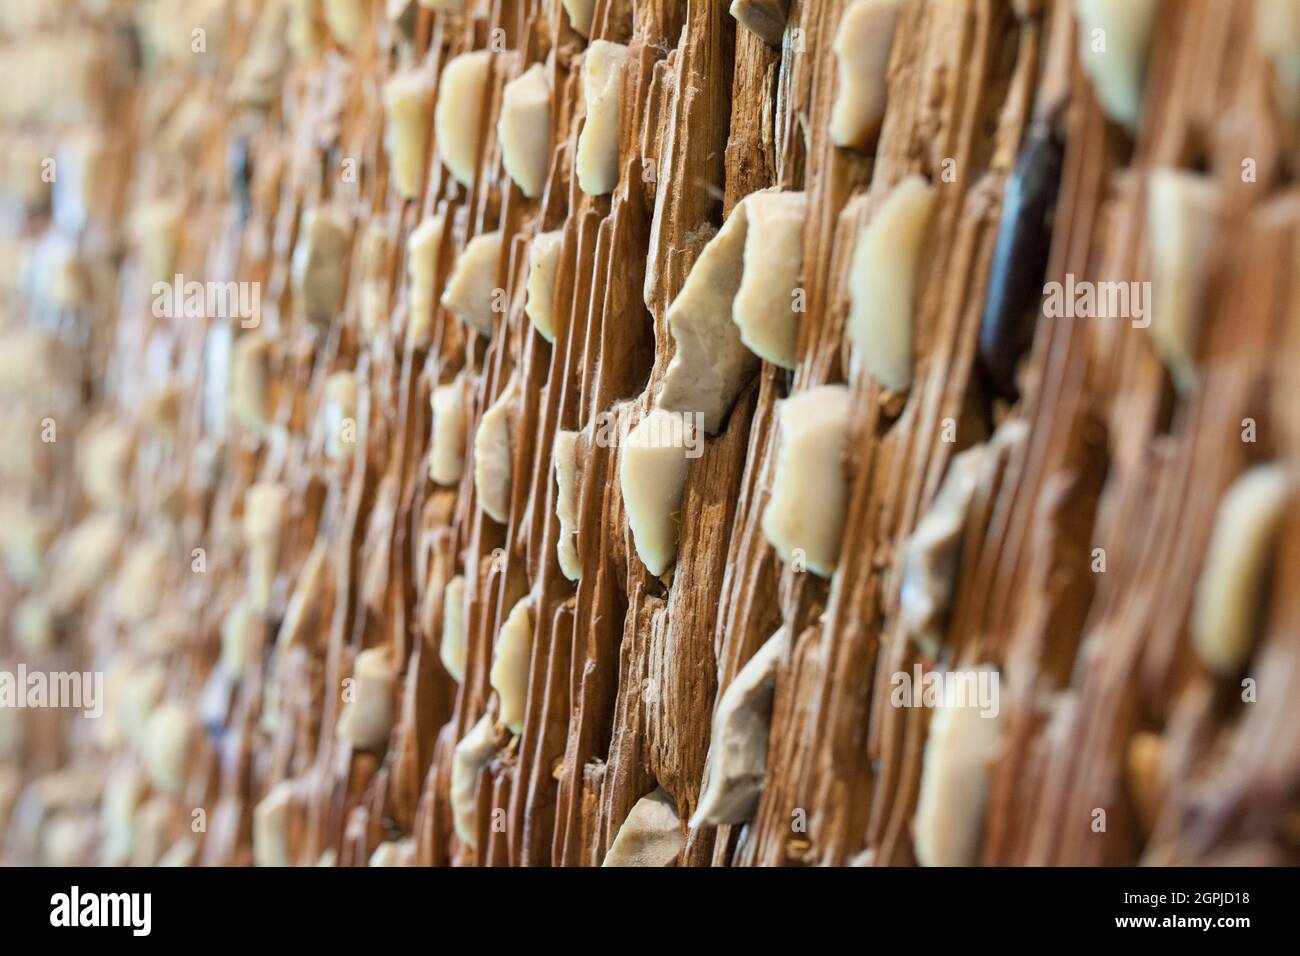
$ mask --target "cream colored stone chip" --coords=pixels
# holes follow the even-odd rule
[[[51,550],[47,597],[52,612],[57,615],[69,611],[78,605],[94,587],[98,587],[109,572],[121,546],[126,530],[121,519],[114,512],[99,512],[89,516],[73,529],[61,535]]]
[[[33,596],[21,600],[14,609],[13,618],[13,640],[16,647],[28,654],[40,654],[52,648],[56,640],[56,631],[54,619],[47,604],[38,598]]]
[[[346,49],[352,50],[360,43],[365,25],[367,4],[360,0],[323,0],[325,20],[337,42]]]
[[[383,101],[387,116],[385,143],[398,192],[404,199],[418,198],[425,165],[425,154],[432,101],[432,86],[429,79],[421,69],[413,69],[395,75],[383,87]]]
[[[166,852],[158,859],[156,866],[160,868],[181,867],[187,867],[195,865],[198,849],[196,842],[191,837],[183,837],[170,846]]]
[[[920,791],[913,829],[917,859],[924,866],[972,866],[978,862],[988,795],[990,770],[1001,749],[1001,724],[1000,711],[986,715],[979,706],[968,700],[965,706],[938,706],[931,720],[923,757]],[[944,675],[949,681],[960,680],[970,683],[979,676],[979,671],[959,671]]]
[[[1300,120],[1300,2],[1296,0],[1255,0],[1255,40],[1258,47],[1271,59],[1274,71],[1273,83],[1274,101],[1281,116],[1293,125]]]
[[[183,207],[177,200],[164,198],[151,200],[137,207],[131,218],[131,231],[139,252],[139,257],[145,278],[149,280],[171,280],[180,232]],[[182,312],[182,304],[176,302],[173,306],[178,318]]]
[[[388,274],[388,261],[391,249],[391,243],[388,237],[388,224],[381,218],[375,218],[369,225],[362,240],[361,319],[362,331],[372,351],[379,352],[385,348],[390,326],[389,302],[391,290]]]
[[[595,4],[596,0],[562,0],[564,8],[567,12],[570,24],[575,31],[585,37],[590,36]]]
[[[164,657],[181,651],[192,638],[192,622],[184,612],[175,608],[168,608],[139,626],[132,635],[132,649],[145,657]]]
[[[245,543],[248,549],[251,599],[256,610],[265,611],[271,603],[281,535],[289,500],[288,489],[277,483],[261,482],[250,486],[245,493],[243,526]]]
[[[227,675],[236,680],[242,678],[249,663],[257,650],[256,643],[257,635],[252,608],[246,600],[241,600],[230,609],[223,617],[220,630],[221,636],[221,646],[220,665]]]
[[[790,645],[788,629],[783,627],[773,634],[739,671],[720,698],[713,720],[707,781],[691,823],[693,827],[743,822],[751,819],[757,807],[765,782],[772,702],[778,668]]]
[[[675,342],[675,353],[668,367],[656,405],[666,410],[702,414],[704,431],[717,435],[736,398],[757,367],[757,359],[743,344],[739,327],[731,320],[733,303],[742,280],[746,217],[738,206],[719,232],[705,245],[668,311],[668,323]]]
[[[22,496],[0,497],[0,551],[7,573],[16,581],[23,584],[32,584],[40,577],[44,560],[55,531],[50,515],[33,509]]]
[[[620,464],[620,486],[636,551],[649,572],[655,576],[663,575],[676,559],[682,494],[688,468],[687,452],[695,443],[690,422],[684,415],[655,408],[630,431],[623,445]]]
[[[310,60],[320,55],[324,41],[316,20],[318,0],[289,0],[289,21],[287,31],[287,39],[294,56],[300,60]]]
[[[186,766],[195,737],[196,723],[188,710],[182,704],[167,702],[161,704],[153,710],[148,719],[143,757],[147,773],[154,788],[173,795],[179,792],[183,783]]]
[[[134,843],[134,818],[136,810],[144,794],[146,781],[135,767],[121,765],[110,771],[100,807],[100,825],[102,835],[100,866],[123,866],[131,859]]]
[[[494,329],[493,317],[503,304],[498,299],[505,294],[497,285],[497,270],[503,244],[503,235],[499,230],[477,236],[470,240],[456,263],[443,295],[441,303],[469,328],[485,336],[491,336]]]
[[[296,796],[296,786],[294,780],[282,780],[274,786],[255,807],[253,817],[253,853],[255,866],[284,867],[292,865],[288,838],[289,822]]]
[[[142,398],[139,408],[140,423],[146,426],[152,435],[167,443],[173,443],[177,439],[181,413],[182,393],[179,385],[173,380],[168,380]]]
[[[490,684],[498,695],[500,706],[500,719],[515,734],[521,733],[525,715],[533,634],[533,627],[528,606],[528,600],[525,596],[514,605],[501,628],[494,650],[494,659],[490,674]]]
[[[495,729],[491,717],[486,713],[454,748],[451,773],[450,792],[454,826],[459,839],[472,848],[477,848],[476,815],[476,785],[479,772],[487,764],[495,750]]]
[[[602,867],[664,867],[675,861],[685,844],[676,804],[662,788],[658,788],[635,804],[620,828],[602,863]]]
[[[104,417],[98,419],[86,430],[76,448],[76,464],[79,480],[86,495],[94,503],[102,507],[114,507],[125,501],[128,490],[135,445],[133,433],[127,426]]]
[[[229,401],[232,416],[245,427],[257,432],[266,428],[269,409],[270,342],[260,334],[251,332],[240,335],[235,341],[230,369]]]
[[[1151,264],[1151,293],[1148,301],[1150,329],[1157,350],[1179,391],[1187,392],[1196,384],[1196,356],[1199,344],[1207,266],[1215,237],[1219,196],[1212,179],[1186,171],[1164,168],[1151,171],[1148,189],[1148,246]]]
[[[541,195],[545,185],[550,156],[551,94],[546,68],[537,62],[518,77],[506,84],[503,90],[501,111],[498,121],[498,136],[501,146],[504,169],[527,198],[535,198]]]
[[[359,389],[354,373],[345,370],[337,372],[330,376],[325,385],[324,418],[324,446],[326,457],[332,460],[341,460],[351,456],[358,440],[358,425],[357,421],[359,394]]]
[[[378,647],[365,650],[357,654],[353,668],[352,700],[346,702],[337,724],[337,737],[349,741],[354,748],[362,750],[382,750],[387,742],[392,726],[394,715],[394,683],[397,677],[388,647]]]
[[[425,218],[410,234],[407,249],[408,308],[408,333],[417,348],[427,348],[431,342],[435,302],[435,283],[445,224],[445,214],[438,213]]]
[[[413,861],[416,850],[414,838],[409,837],[396,841],[386,841],[377,846],[368,861],[368,867],[399,867],[413,865]]]
[[[558,562],[562,573],[570,581],[580,580],[581,566],[576,548],[578,491],[577,432],[561,430],[556,433],[554,444],[555,471],[557,486],[555,504],[559,528],[557,547]]]
[[[295,297],[304,316],[316,326],[328,326],[341,306],[346,283],[352,228],[343,212],[329,206],[311,208],[303,214],[300,232],[292,259],[291,268]]]
[[[783,561],[802,560],[809,571],[829,578],[838,562],[848,494],[845,460],[851,404],[850,390],[845,385],[824,385],[798,393],[778,403],[780,445],[771,497],[760,521],[765,535]]]
[[[154,535],[130,547],[119,573],[113,591],[113,605],[118,621],[129,629],[137,630],[158,611],[162,595],[161,584],[166,573],[169,558],[167,547],[160,537]]]
[[[1296,483],[1280,463],[1255,466],[1241,475],[1228,489],[1221,500],[1202,569],[1190,623],[1192,642],[1208,668],[1219,675],[1233,676],[1245,665],[1259,636],[1260,608],[1278,529]]]
[[[563,236],[563,229],[536,235],[530,244],[528,277],[526,287],[527,294],[525,312],[537,332],[549,342],[554,342],[553,311],[553,300]]]
[[[740,330],[742,343],[758,356],[784,368],[793,369],[797,361],[798,318],[794,303],[803,263],[802,233],[807,207],[805,193],[764,190],[748,195],[732,212],[733,217],[743,209],[747,220],[744,239],[743,272],[732,307],[732,318]]]
[[[1132,131],[1136,130],[1142,107],[1142,94],[1148,53],[1159,0],[1076,0],[1078,50],[1081,63],[1091,81],[1100,105],[1108,117]]]
[[[837,94],[832,109],[829,130],[832,141],[838,146],[862,149],[871,144],[879,133],[886,107],[889,63],[901,0],[856,0],[844,10],[833,44],[833,49],[837,62]]]
[[[849,280],[850,304],[847,331],[860,362],[887,390],[897,392],[909,389],[913,376],[912,351],[916,277],[921,247],[937,196],[936,191],[922,176],[912,175],[901,181],[879,207],[856,241]]]
[[[433,420],[430,459],[430,477],[437,485],[452,486],[458,484],[463,473],[466,447],[466,423],[464,409],[464,390],[462,377],[458,376],[453,382],[437,386],[430,395]]]
[[[465,619],[465,579],[458,574],[447,583],[443,596],[443,622],[440,649],[440,660],[451,677],[458,683],[463,683],[467,656],[467,637]]]
[[[45,330],[32,326],[21,325],[6,330],[0,338],[0,382],[4,382],[6,390],[14,392],[36,389],[44,386],[55,372],[55,354],[52,336]]]
[[[111,665],[105,681],[108,700],[105,707],[106,725],[105,741],[115,746],[127,742],[141,752],[147,746],[150,715],[162,697],[167,677],[166,669],[160,661],[142,664],[134,659]]]
[[[477,50],[458,55],[449,61],[443,70],[435,112],[435,139],[442,162],[458,181],[467,188],[473,182],[480,144],[480,129],[484,99],[490,74],[491,54],[489,50]]]
[[[617,184],[619,176],[619,145],[618,141],[623,62],[627,55],[626,45],[603,40],[591,41],[584,58],[583,71],[584,93],[587,115],[578,143],[576,169],[579,187],[589,195],[603,195],[612,191]]]
[[[669,324],[677,349],[668,367],[658,405],[671,410],[703,413],[705,430],[716,435],[737,396],[756,368],[755,355],[787,368],[795,366],[799,319],[794,304],[802,265],[802,227],[806,212],[806,194],[767,189],[751,194],[738,203],[720,231],[705,246],[668,312]]]
[[[172,801],[160,795],[155,795],[144,802],[137,810],[133,824],[135,842],[131,863],[133,867],[155,866],[161,859],[165,850],[166,834],[174,819],[174,805]]]
[[[284,70],[288,56],[287,29],[289,21],[289,7],[284,1],[267,5],[260,12],[244,55],[240,59],[231,82],[230,97],[235,104],[256,109],[267,109],[279,98]]]
[[[479,505],[487,515],[497,522],[504,523],[508,520],[512,480],[512,443],[516,413],[514,405],[519,393],[517,374],[512,374],[505,388],[490,408],[483,414],[474,437],[474,478]]]

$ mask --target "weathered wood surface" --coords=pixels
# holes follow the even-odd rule
[[[181,843],[204,865],[253,862],[253,810],[281,780],[297,780],[287,831],[292,862],[364,864],[383,841],[403,841],[403,860],[424,865],[599,865],[633,804],[660,786],[688,820],[700,796],[717,696],[778,626],[796,636],[777,676],[765,794],[749,825],[688,828],[681,865],[909,864],[928,712],[889,705],[892,674],[987,661],[1001,669],[1007,747],[994,769],[981,858],[985,864],[1295,862],[1300,755],[1293,684],[1300,669],[1299,518],[1292,503],[1250,677],[1258,698],[1201,667],[1186,628],[1220,494],[1249,463],[1300,457],[1300,233],[1296,141],[1272,113],[1249,0],[1165,0],[1150,55],[1143,121],[1134,140],[1104,119],[1077,59],[1073,4],[1050,1],[1026,19],[999,0],[906,0],[894,42],[884,129],[869,154],[834,147],[826,130],[837,81],[831,48],[844,0],[792,0],[780,51],[737,26],[723,0],[597,0],[592,36],[625,43],[619,185],[608,198],[583,195],[572,171],[585,109],[580,70],[586,45],[557,0],[470,1],[466,17],[414,7],[409,36],[368,2],[360,43],[345,52],[319,19],[320,55],[287,58],[281,87],[265,111],[232,104],[227,96],[266,2],[116,4],[94,17],[74,3],[15,4],[4,25],[4,48],[87,39],[106,81],[59,89],[42,116],[15,96],[3,102],[6,131],[24,129],[35,161],[78,128],[98,130],[118,151],[95,167],[108,181],[77,249],[90,292],[54,305],[4,275],[4,334],[35,315],[65,355],[42,384],[67,395],[5,404],[5,433],[26,449],[47,414],[58,419],[59,441],[5,463],[5,503],[64,533],[94,509],[76,487],[69,447],[93,413],[127,423],[136,440],[119,560],[151,532],[169,544],[156,616],[181,615],[184,638],[159,657],[115,611],[112,574],[60,616],[54,646],[31,652],[10,637],[19,601],[49,591],[50,564],[31,581],[0,573],[0,651],[35,668],[101,668],[159,666],[166,698],[203,712],[180,791],[139,796],[128,861],[150,864]],[[674,353],[665,314],[701,249],[741,197],[771,185],[808,191],[798,366],[791,374],[765,363],[688,473],[677,566],[658,580],[636,558],[618,483],[620,448],[597,437],[641,420]],[[991,399],[975,357],[1005,182],[1033,116],[1055,121],[1067,144],[1047,278],[1146,280],[1146,172],[1167,165],[1207,169],[1228,198],[1207,282],[1201,384],[1189,395],[1175,393],[1145,331],[1118,319],[1039,318],[1016,405]],[[55,712],[24,711],[0,732],[0,850],[9,859],[105,861],[105,837],[90,824],[109,774],[139,773],[142,746]],[[830,581],[782,564],[758,526],[775,475],[777,399],[825,382],[847,382],[854,401],[841,567]],[[915,381],[907,396],[888,395],[854,363],[844,332],[852,241],[894,184],[917,172],[939,190],[917,284]],[[204,390],[225,391],[211,351],[242,331],[237,320],[158,318],[131,211],[158,197],[182,204],[174,270],[192,278],[261,283],[261,330],[272,341],[272,426],[263,434],[205,415]],[[413,65],[436,85],[448,58],[469,49],[494,50],[474,187],[453,180],[431,134],[421,198],[401,201],[389,176],[380,88],[396,69]],[[900,547],[933,498],[952,455],[1016,418],[1029,429],[976,491],[946,640],[935,656],[910,641],[899,623]],[[490,340],[469,332],[439,305],[427,350],[407,338],[406,240],[423,216],[446,213],[436,292],[470,238],[500,228],[507,236],[496,276],[507,302]],[[470,465],[457,489],[428,480],[431,388],[467,376],[471,430],[514,373],[521,378],[508,523],[481,512]],[[495,637],[515,601],[527,596],[535,628],[523,733],[507,734],[478,780],[477,850],[455,836],[449,800],[452,748],[497,701],[488,683]],[[272,600],[243,680],[222,684],[217,667],[222,619],[249,589],[241,529],[244,492],[255,481],[282,482],[291,492]],[[356,222],[345,304],[330,327],[315,332],[296,314],[289,265],[304,211],[328,199]],[[528,201],[503,173],[495,123],[502,85],[540,62],[552,86],[552,157],[545,194]],[[397,664],[395,725],[383,753],[354,752],[334,731],[357,652],[387,646]],[[568,582],[557,566],[553,440],[558,429],[579,430],[579,583]],[[553,345],[534,333],[523,312],[529,238],[563,228]],[[320,407],[326,378],[353,369],[362,386],[355,455],[337,463],[324,458]],[[361,329],[362,238],[375,223],[387,238],[388,325],[374,342]],[[446,582],[459,573],[467,582],[468,658],[462,685],[438,661]],[[325,581],[295,635],[280,627],[314,545],[326,548]],[[22,254],[51,226],[39,202],[3,241]],[[151,396],[177,386],[176,428],[164,437],[146,421]],[[146,57],[134,74],[119,25],[133,13]],[[245,221],[231,168],[240,149],[252,166]],[[189,49],[197,26],[207,30],[205,53]]]

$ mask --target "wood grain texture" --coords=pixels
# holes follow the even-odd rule
[[[4,131],[33,163],[80,135],[101,137],[113,150],[91,165],[86,222],[72,233],[80,295],[60,300],[45,271],[0,274],[0,333],[10,348],[33,326],[54,351],[39,386],[3,380],[5,433],[23,453],[2,464],[4,513],[36,520],[40,571],[16,573],[17,519],[0,532],[0,665],[106,671],[110,696],[146,670],[200,721],[177,793],[147,783],[143,745],[114,713],[90,730],[64,711],[0,712],[0,860],[113,863],[106,836],[91,826],[114,774],[141,781],[126,862],[150,864],[180,845],[206,866],[253,863],[255,807],[281,782],[294,781],[284,839],[292,863],[364,865],[384,842],[417,866],[599,866],[636,801],[662,787],[683,821],[682,865],[909,865],[930,712],[890,704],[895,675],[990,663],[999,669],[1005,746],[992,770],[979,861],[990,866],[1298,862],[1300,618],[1300,515],[1293,496],[1277,546],[1253,657],[1238,678],[1215,678],[1191,648],[1187,625],[1220,497],[1237,474],[1263,460],[1300,468],[1300,204],[1295,137],[1271,107],[1269,65],[1253,42],[1251,0],[1168,0],[1160,6],[1136,137],[1105,120],[1078,59],[1073,4],[1056,0],[1021,18],[1006,0],[905,0],[897,25],[881,136],[863,153],[835,147],[826,130],[838,83],[832,41],[848,0],[791,0],[779,49],[736,24],[726,0],[598,0],[589,40],[572,30],[560,0],[471,0],[462,16],[417,7],[400,25],[370,2],[360,43],[342,50],[315,6],[318,54],[287,53],[271,105],[250,109],[228,96],[257,35],[283,0],[103,4],[18,0],[0,18],[2,49],[34,48],[68,64],[107,64],[97,84],[68,67],[42,116],[18,94],[0,102]],[[637,558],[621,493],[619,441],[650,410],[675,349],[666,314],[702,249],[745,195],[772,186],[808,193],[796,368],[762,365],[686,476],[676,565],[656,579]],[[976,355],[1007,180],[1032,122],[1050,122],[1066,146],[1045,281],[1148,281],[1147,173],[1165,165],[1204,172],[1225,199],[1207,272],[1197,388],[1175,392],[1146,331],[1121,318],[1057,318],[1039,310],[1014,405],[993,397]],[[828,580],[779,561],[759,526],[775,480],[780,399],[825,383],[845,383],[853,394],[841,563]],[[920,173],[939,195],[917,273],[913,386],[891,395],[862,369],[845,336],[853,244],[894,185]],[[398,70],[419,70],[439,93],[445,63],[470,50],[491,51],[475,176],[466,188],[443,165],[431,122],[420,197],[403,201],[388,170],[381,87]],[[179,204],[173,270],[189,280],[256,283],[269,350],[269,427],[250,430],[223,411],[228,375],[219,356],[244,330],[237,315],[160,318],[134,211],[159,198]],[[776,676],[765,791],[750,823],[689,827],[708,770],[712,715],[721,692],[779,626],[795,636]],[[919,647],[899,618],[903,544],[933,501],[953,457],[1014,421],[1027,428],[980,471],[964,533],[952,611],[938,647]],[[515,375],[508,521],[481,510],[470,458],[455,488],[428,479],[432,389],[461,381],[470,436]],[[435,302],[471,238],[501,229],[492,335],[474,334],[438,303],[427,349],[408,337],[407,243],[415,226],[435,213],[448,224],[433,262]],[[499,629],[520,598],[535,625],[522,733],[496,727],[496,747],[475,785],[477,848],[455,835],[451,802],[453,748],[481,718],[500,709],[488,679]],[[243,495],[260,480],[289,490],[270,609],[250,624],[248,666],[235,677],[220,668],[222,621],[249,594]],[[86,518],[112,509],[124,522],[108,574],[54,618],[55,640],[35,650],[16,639],[18,607],[52,600],[58,545]],[[582,194],[573,167],[586,116],[581,67],[593,40],[622,43],[618,186],[607,197]],[[295,302],[290,264],[306,211],[330,202],[354,224],[343,306],[328,327],[313,330]],[[503,85],[539,63],[552,90],[550,163],[542,196],[528,200],[504,173],[496,125]],[[387,747],[357,752],[335,732],[358,652],[385,647],[397,665]],[[183,637],[159,655],[114,603],[126,556],[151,533],[168,546],[150,625],[180,618]],[[110,509],[89,499],[75,476],[75,451],[96,416],[121,424],[134,443],[125,498]],[[577,582],[558,568],[554,436],[577,431]],[[327,460],[321,411],[328,377],[349,369],[361,385],[353,455]],[[549,343],[524,314],[530,240],[562,231]],[[59,232],[58,205],[0,183],[14,210],[1,241],[21,259]],[[465,579],[465,680],[455,682],[439,660],[448,581]],[[293,634],[282,625],[312,548],[325,549],[323,583]],[[171,385],[178,396],[174,427],[164,434],[149,419],[150,398]],[[362,328],[362,285],[370,279],[387,297],[377,335]],[[47,414],[58,420],[59,442],[34,444]],[[363,239],[372,228],[387,241],[368,264]],[[203,28],[205,52],[174,41]]]

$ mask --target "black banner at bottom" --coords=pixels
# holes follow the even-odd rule
[[[1158,939],[1169,932],[1228,943],[1253,930],[1280,931],[1295,921],[1294,871],[1255,869],[997,869],[939,870],[862,868],[757,870],[504,870],[490,869],[249,870],[1,869],[0,917],[8,935],[131,945],[144,938],[184,943],[339,944],[397,937],[448,943],[471,926],[487,932],[495,944],[513,935],[536,942],[540,932],[558,946],[568,930],[597,943],[611,922],[642,928],[663,943],[666,931],[690,940],[715,932],[732,944],[747,936],[771,945],[773,930],[840,932],[864,941],[963,927],[1003,940],[1043,941],[1047,931],[1060,941],[1106,936]]]

